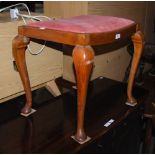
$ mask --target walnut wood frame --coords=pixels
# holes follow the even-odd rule
[[[132,36],[132,40],[134,44],[134,49],[135,51],[129,78],[127,93],[128,97],[127,101],[128,105],[135,105],[136,101],[132,95],[133,84],[136,72],[140,58],[142,53],[143,43],[143,36],[141,32],[136,32],[136,24],[133,24],[128,27],[114,31],[109,32],[105,33],[93,33],[89,34],[81,33],[74,33],[62,31],[48,29],[44,29],[36,28],[28,26],[20,26],[18,29],[18,36],[15,37],[13,41],[13,54],[24,88],[26,95],[26,103],[22,110],[21,109],[22,113],[26,114],[31,112],[32,100],[31,90],[29,78],[26,64],[25,55],[25,51],[30,39],[33,38],[61,43],[76,46],[73,50],[73,59],[75,67],[76,73],[77,84],[78,92],[77,90],[78,98],[78,103],[77,126],[77,130],[75,135],[75,139],[79,142],[82,143],[88,138],[84,130],[84,115],[86,100],[87,92],[87,88],[90,74],[92,69],[94,57],[94,52],[91,46],[94,45],[106,44],[116,42],[115,36],[119,33],[121,37],[120,39],[124,39]]]

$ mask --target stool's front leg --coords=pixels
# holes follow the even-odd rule
[[[16,36],[13,40],[12,47],[13,45],[13,55],[16,62],[16,65],[20,75],[24,88],[26,95],[26,103],[24,107],[22,108],[21,113],[26,114],[32,113],[31,112],[32,100],[32,96],[31,92],[30,83],[27,70],[25,56],[25,52],[27,48],[27,46],[29,43],[29,39],[23,36],[17,35],[19,36]]]
[[[132,37],[132,41],[134,45],[134,52],[131,68],[129,77],[128,81],[127,94],[128,98],[126,104],[131,106],[135,106],[137,103],[136,99],[133,97],[132,93],[133,85],[137,70],[139,64],[143,49],[143,42],[144,44],[143,34],[139,31],[137,31]]]
[[[94,53],[93,49],[89,46],[76,46],[73,51],[73,59],[75,67],[76,72],[77,86],[78,107],[77,122],[77,130],[76,134],[74,138],[80,143],[82,143],[86,141],[87,139],[87,137],[84,130],[84,114],[86,101],[87,93],[87,89],[90,75],[93,65],[94,57]]]

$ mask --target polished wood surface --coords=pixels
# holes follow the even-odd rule
[[[134,81],[137,70],[140,60],[140,59],[142,55],[143,50],[144,38],[142,32],[138,31],[132,36],[132,40],[134,47],[134,53],[132,62],[128,81],[127,96],[128,94],[127,102],[131,104],[132,105],[136,104],[137,102],[135,98],[133,97],[132,92]]]
[[[20,116],[20,108],[24,105],[25,101],[24,95],[0,105],[0,152],[9,154],[14,153],[44,153],[42,154],[51,153],[76,153],[85,152],[85,148],[90,146],[90,149],[86,152],[93,153],[98,152],[101,148],[98,146],[96,151],[91,151],[94,147],[94,142],[96,146],[99,139],[105,142],[107,150],[103,149],[100,153],[121,153],[122,147],[129,148],[134,148],[135,144],[136,138],[143,129],[139,127],[133,121],[137,119],[137,116],[141,119],[143,103],[147,95],[147,90],[138,87],[134,88],[133,93],[134,97],[137,98],[138,104],[134,107],[130,107],[124,104],[127,96],[126,94],[127,84],[118,82],[103,77],[89,83],[88,94],[88,103],[86,106],[85,124],[86,126],[85,130],[92,139],[88,142],[82,145],[79,144],[71,139],[70,136],[73,135],[76,128],[76,124],[77,116],[76,118],[77,106],[76,102],[77,98],[75,89],[58,97],[54,98],[48,91],[43,88],[33,92],[33,107],[38,111],[28,117]],[[127,131],[128,127],[128,123],[127,119],[131,120],[131,130],[128,135],[124,137],[125,143],[122,142],[122,137]],[[115,121],[107,127],[103,126],[111,119]],[[127,149],[122,152],[125,153],[139,153]],[[120,147],[116,147],[112,149],[114,144],[117,146],[120,142]],[[116,134],[115,138],[111,138]],[[137,132],[134,135],[133,132]],[[130,117],[133,113],[134,115]],[[140,116],[138,116],[139,112]]]
[[[77,88],[78,102],[77,100],[78,108],[77,106],[78,111],[77,120],[78,120],[77,127],[77,132],[75,136],[76,139],[81,142],[82,140],[82,142],[87,139],[87,137],[84,130],[84,120],[85,108],[87,93],[87,89],[90,76],[91,71],[93,66],[94,58],[94,52],[92,48],[93,47],[87,46],[76,46],[73,50],[73,59],[75,67],[77,80]]]
[[[120,29],[115,30],[117,31],[113,31],[101,33],[89,33],[91,34],[83,33],[76,33],[70,32],[51,29],[42,29],[29,26],[19,26],[18,29],[18,34],[32,38],[33,38],[50,41],[66,44],[71,45],[97,45],[106,44],[118,41],[119,40],[115,39],[115,35],[118,33],[121,34],[121,39],[123,39],[127,38],[132,35],[136,32],[136,25],[135,23],[127,27]],[[51,34],[53,35],[48,35]]]
[[[84,129],[84,121],[85,107],[87,95],[87,87],[94,57],[94,53],[92,48],[89,46],[94,45],[96,45],[107,44],[129,38],[132,35],[136,32],[136,23],[134,23],[129,26],[123,27],[125,28],[117,29],[116,31],[112,31],[97,33],[76,33],[58,30],[50,29],[46,29],[37,28],[29,26],[19,26],[18,29],[18,37],[25,38],[34,38],[43,40],[52,41],[59,43],[71,45],[75,45],[75,48],[73,50],[73,57],[76,73],[77,78],[78,96],[78,113],[77,128],[77,132],[74,138],[80,142],[84,142],[85,141],[87,136],[86,135]],[[26,92],[27,101],[24,108],[22,109],[22,113],[28,114],[31,111],[32,99],[30,88],[29,78],[27,72],[26,65],[24,60],[25,56],[22,57],[24,58],[16,60],[17,66],[22,66],[22,69],[19,69],[20,75],[23,82],[25,92]],[[133,105],[131,98],[132,93],[133,81],[134,80],[136,71],[141,53],[139,53],[139,56],[134,58],[133,63],[135,67],[132,67],[132,71],[129,78],[128,97],[128,104]],[[19,47],[21,46],[14,48],[13,48],[16,54],[16,55],[20,55],[20,53],[16,51],[21,48]],[[120,37],[116,39],[116,35],[119,33]],[[135,48],[135,52],[140,51]],[[139,33],[141,32],[139,32],[135,34],[136,37]],[[24,51],[22,55],[25,55],[25,51]],[[27,48],[22,48],[23,51]],[[21,56],[16,56],[17,58]],[[133,41],[135,41],[136,42],[134,38]],[[13,39],[16,40],[18,39]],[[19,45],[21,44],[16,44]]]

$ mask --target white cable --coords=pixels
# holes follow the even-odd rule
[[[33,19],[39,21],[43,21],[39,18],[48,18],[46,19],[50,20],[52,19],[46,16],[34,16],[26,15],[18,13],[17,12],[17,16],[23,17],[22,18],[25,24],[27,24],[24,18],[26,18]],[[28,50],[31,55],[37,55],[41,53],[45,47],[46,43],[46,41],[44,41],[44,44],[39,51],[35,53],[33,52],[32,51],[29,45],[28,46]]]
[[[36,18],[36,20],[43,21],[39,18],[45,18],[49,20],[53,20],[54,18],[53,19],[49,17],[45,16],[40,16],[42,15],[36,16],[28,15],[17,13],[16,13],[18,16],[27,18],[34,19]]]
[[[54,20],[54,18],[52,18],[45,16],[35,16],[33,17],[40,18],[45,18],[49,20]]]
[[[46,16],[32,16],[28,7],[25,3],[19,3],[17,4],[11,5],[7,7],[0,9],[0,12],[2,12],[11,8],[14,7],[22,5],[23,6],[27,9],[28,13],[28,15],[17,13],[17,16],[20,16],[22,19],[25,25],[27,24],[26,20],[24,19],[27,18],[32,20],[32,21],[36,20],[39,21],[43,21],[39,18],[45,18],[49,20],[50,20],[52,19]],[[46,43],[46,41],[44,41],[44,44],[39,51],[35,53],[33,52],[32,51],[29,45],[28,46],[28,50],[31,55],[37,55],[41,53],[45,47]]]
[[[39,21],[43,21],[41,19],[36,16],[31,16],[23,14],[18,13],[15,15],[22,17],[20,18],[25,18],[32,19]],[[24,19],[24,20],[25,20],[26,19]],[[26,24],[27,24],[27,23],[26,22]]]
[[[37,55],[41,53],[42,53],[42,52],[46,45],[46,41],[44,41],[44,43],[40,49],[41,50],[37,50],[39,51],[35,53],[33,52],[32,51],[29,45],[28,46],[28,50],[31,55]]]
[[[25,3],[19,3],[17,4],[11,5],[7,7],[0,9],[0,12],[2,12],[11,8],[14,7],[22,5],[27,9],[29,15],[31,15],[30,11],[28,7]]]

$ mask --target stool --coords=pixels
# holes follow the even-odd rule
[[[135,98],[133,97],[132,92],[133,84],[138,64],[142,53],[143,43],[143,36],[141,32],[137,30],[137,26],[135,22],[127,19],[108,16],[86,15],[74,17],[67,19],[60,19],[48,21],[35,22],[30,24],[18,27],[18,34],[13,40],[13,54],[24,88],[26,95],[26,103],[21,112],[28,115],[31,111],[32,101],[32,97],[29,79],[25,58],[25,51],[29,43],[31,38],[49,41],[75,46],[72,53],[74,65],[75,66],[77,83],[77,97],[78,103],[77,126],[77,130],[74,139],[82,144],[88,140],[88,138],[84,130],[84,115],[87,93],[87,88],[91,71],[93,66],[94,58],[94,51],[91,46],[99,45],[104,44],[108,44],[132,37],[132,39],[134,46],[134,57],[132,63],[131,70],[128,83],[127,94],[128,98],[126,104],[130,106],[135,106],[137,103]]]

